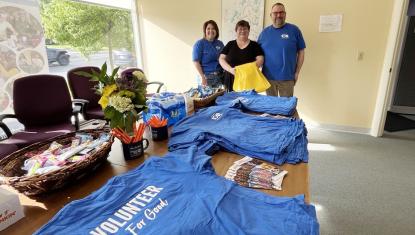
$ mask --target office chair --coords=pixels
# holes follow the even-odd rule
[[[129,73],[132,73],[136,71],[140,71],[144,73],[143,70],[142,70],[138,68],[128,68],[123,71],[122,71],[120,75],[121,77],[125,76]],[[156,92],[156,93],[160,93],[160,91],[164,83],[156,81],[152,81],[154,82],[148,82],[147,85],[158,85]],[[146,97],[150,97],[154,94],[152,93],[148,93],[147,92]]]
[[[6,152],[16,150],[16,146],[22,148],[32,144],[70,132],[78,130],[79,126],[78,114],[80,110],[72,107],[72,103],[68,87],[63,77],[55,75],[31,75],[14,80],[13,89],[14,114],[4,114],[0,115],[0,128],[2,128],[8,137],[4,140],[0,141],[1,148],[8,149]],[[9,118],[15,118],[24,125],[24,130],[18,132],[13,134],[3,120]],[[71,116],[75,116],[75,126],[71,123]]]
[[[73,97],[75,105],[81,106],[81,112],[85,120],[94,119],[104,119],[104,113],[101,107],[98,102],[100,97],[97,93],[96,95],[94,88],[98,85],[98,81],[90,81],[90,78],[79,75],[75,73],[82,71],[89,73],[93,71],[100,73],[100,69],[98,67],[88,66],[80,67],[69,70],[67,74],[68,83]]]
[[[6,156],[7,156],[12,153],[18,150],[18,149],[17,145],[13,144],[4,144],[0,143],[0,160]]]

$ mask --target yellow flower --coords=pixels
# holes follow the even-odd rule
[[[98,103],[101,105],[102,109],[105,109],[108,105],[109,100],[109,96],[117,89],[117,85],[115,84],[111,84],[113,85],[108,85],[104,87],[102,92],[102,96],[99,101]]]

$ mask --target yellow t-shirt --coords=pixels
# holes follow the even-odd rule
[[[252,90],[253,89],[257,92],[262,92],[269,88],[270,84],[269,83],[265,77],[259,69],[256,64],[256,62],[250,62],[252,63],[248,63],[240,65],[235,67],[235,78],[233,86],[233,90],[236,91]]]

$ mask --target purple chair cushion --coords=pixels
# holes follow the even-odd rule
[[[19,149],[18,146],[14,145],[15,144],[0,143],[0,160],[6,156],[10,154]]]
[[[74,99],[84,99],[89,101],[88,108],[101,107],[98,103],[100,96],[92,89],[99,83],[94,81],[89,81],[91,79],[74,73],[81,71],[89,73],[93,71],[100,73],[100,68],[91,66],[84,67],[79,67],[68,71],[67,76],[69,85]]]
[[[71,132],[75,131],[75,127],[70,123],[63,124],[44,127],[27,128],[23,131],[17,133],[13,135],[9,138],[1,142],[3,143],[16,145],[20,148],[22,148],[35,143],[43,141],[50,138],[54,137]]]
[[[88,117],[88,119],[104,119],[104,112],[103,112],[101,107],[98,107],[90,109],[88,107],[88,111],[87,109],[86,113]]]
[[[27,128],[33,126],[43,126],[61,123],[69,121],[72,115],[72,103],[68,88],[64,78],[60,76],[52,75],[33,75],[20,78],[14,81],[13,88],[14,111],[18,120]]]

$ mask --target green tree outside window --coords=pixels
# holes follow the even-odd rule
[[[127,10],[116,9],[64,0],[41,0],[41,15],[44,27],[46,37],[60,44],[68,45],[79,52],[86,57],[101,50],[108,48],[109,56],[109,63],[111,68],[114,68],[113,57],[113,49],[121,48],[125,48],[133,53],[133,35],[130,12]]]

